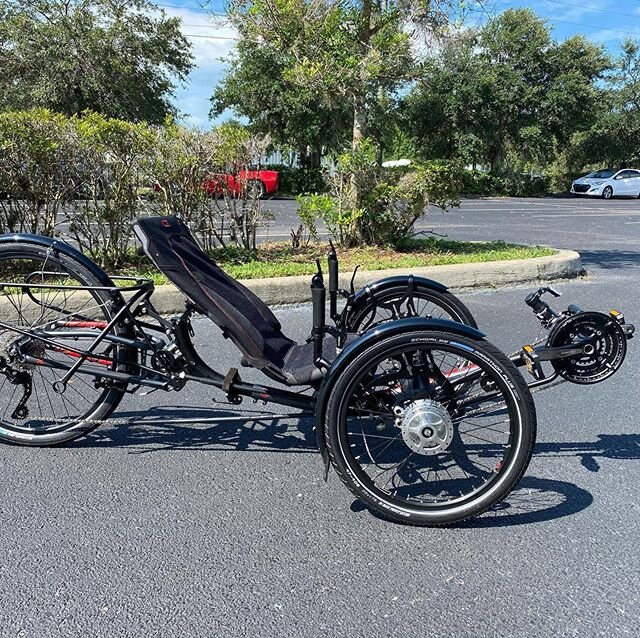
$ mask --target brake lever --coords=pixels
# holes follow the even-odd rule
[[[350,283],[350,294],[353,295],[355,294],[355,281],[356,275],[358,271],[361,266],[359,263],[354,269]]]

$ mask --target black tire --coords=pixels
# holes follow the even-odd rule
[[[20,335],[13,330],[0,328],[0,355],[9,365],[10,369],[26,372],[31,380],[33,392],[27,403],[29,414],[16,418],[14,409],[19,400],[21,387],[11,382],[8,374],[0,372],[0,440],[28,446],[44,446],[65,443],[88,433],[110,415],[120,402],[126,389],[123,385],[103,387],[94,383],[95,377],[82,374],[73,375],[64,393],[57,393],[52,386],[64,372],[42,365],[23,365],[10,355],[11,346]],[[52,340],[80,349],[94,337],[64,340],[64,330],[78,331],[78,325],[65,325],[73,321],[89,319],[104,326],[116,312],[108,291],[56,291],[52,289],[31,289],[33,297],[19,293],[19,288],[4,287],[0,294],[0,315],[4,322],[34,333],[40,329],[55,330],[60,334]],[[55,281],[74,286],[105,286],[103,282],[76,260],[61,252],[46,253],[48,248],[24,242],[0,245],[0,282],[26,282],[50,284]],[[52,348],[38,339],[26,337],[26,349],[35,357],[49,359],[69,365],[77,359],[62,347]],[[114,370],[125,371],[136,355],[130,349],[103,341],[95,352],[95,361],[100,362],[99,356],[116,358],[119,363],[103,364]],[[112,333],[129,337],[130,328],[115,326]],[[92,332],[97,335],[101,329],[95,325]]]
[[[472,314],[462,301],[449,291],[440,291],[415,282],[415,288],[412,296],[414,300],[413,308],[406,303],[406,286],[400,286],[381,290],[375,294],[375,307],[372,299],[367,298],[367,305],[354,308],[345,323],[348,333],[360,333],[378,324],[404,317],[421,316],[427,318],[438,318],[447,319],[476,328],[477,324]]]
[[[264,183],[260,180],[253,179],[248,181],[247,186],[248,191],[251,196],[257,199],[262,199],[266,193],[266,189]]]
[[[611,186],[606,186],[603,190],[602,194],[602,198],[606,200],[611,199],[613,196],[613,190]]]
[[[504,499],[526,471],[535,444],[536,414],[530,391],[519,372],[503,353],[485,340],[473,340],[454,333],[421,331],[388,337],[359,353],[344,369],[331,391],[325,413],[325,440],[333,467],[350,491],[371,510],[383,517],[406,524],[435,526],[456,523],[480,514]],[[415,444],[412,433],[403,422],[416,407],[427,411],[427,421],[417,421],[419,429],[433,421],[435,413],[442,415],[441,425],[431,428],[431,435],[443,426],[435,445],[426,440],[418,443],[423,451],[412,449],[407,441]],[[418,360],[433,361],[440,371],[431,368],[424,376],[434,393],[428,398],[415,398],[415,380],[403,382],[402,364]],[[404,404],[404,395],[412,393],[414,398]],[[396,410],[399,404],[405,406],[401,417]],[[384,378],[375,374],[379,368],[385,370]],[[398,379],[393,378],[393,372],[399,364]],[[380,379],[378,390],[372,384],[376,378]],[[486,425],[477,424],[483,417],[487,417]],[[489,403],[484,413],[482,406],[485,400]],[[449,397],[443,404],[437,398]],[[383,461],[384,454],[393,460]],[[386,470],[384,465],[393,461]],[[506,418],[498,416],[503,411]]]

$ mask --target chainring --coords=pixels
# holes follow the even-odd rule
[[[588,340],[585,354],[551,361],[554,370],[566,380],[578,384],[594,384],[605,380],[617,372],[625,359],[627,347],[625,334],[619,323],[610,316],[602,313],[588,311],[569,316],[555,324],[548,337],[547,346],[552,347],[566,346]]]

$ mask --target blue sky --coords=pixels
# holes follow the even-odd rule
[[[176,103],[186,123],[207,129],[212,123],[208,118],[209,100],[214,87],[224,75],[224,63],[220,60],[232,51],[236,35],[234,31],[224,23],[224,19],[211,16],[211,12],[222,12],[223,4],[220,0],[210,0],[205,10],[197,0],[158,0],[157,4],[163,8],[168,15],[182,17],[183,31],[192,43],[196,66],[186,85],[176,90]],[[577,33],[582,33],[613,51],[625,37],[640,36],[640,0],[543,0],[534,3],[515,0],[489,0],[487,4],[499,12],[511,7],[529,7],[549,20],[554,29],[554,38],[561,40]]]

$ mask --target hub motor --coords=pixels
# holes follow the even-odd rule
[[[441,403],[428,399],[420,399],[410,403],[398,420],[404,442],[413,451],[422,455],[437,455],[447,449],[453,439],[453,422],[447,410]]]

